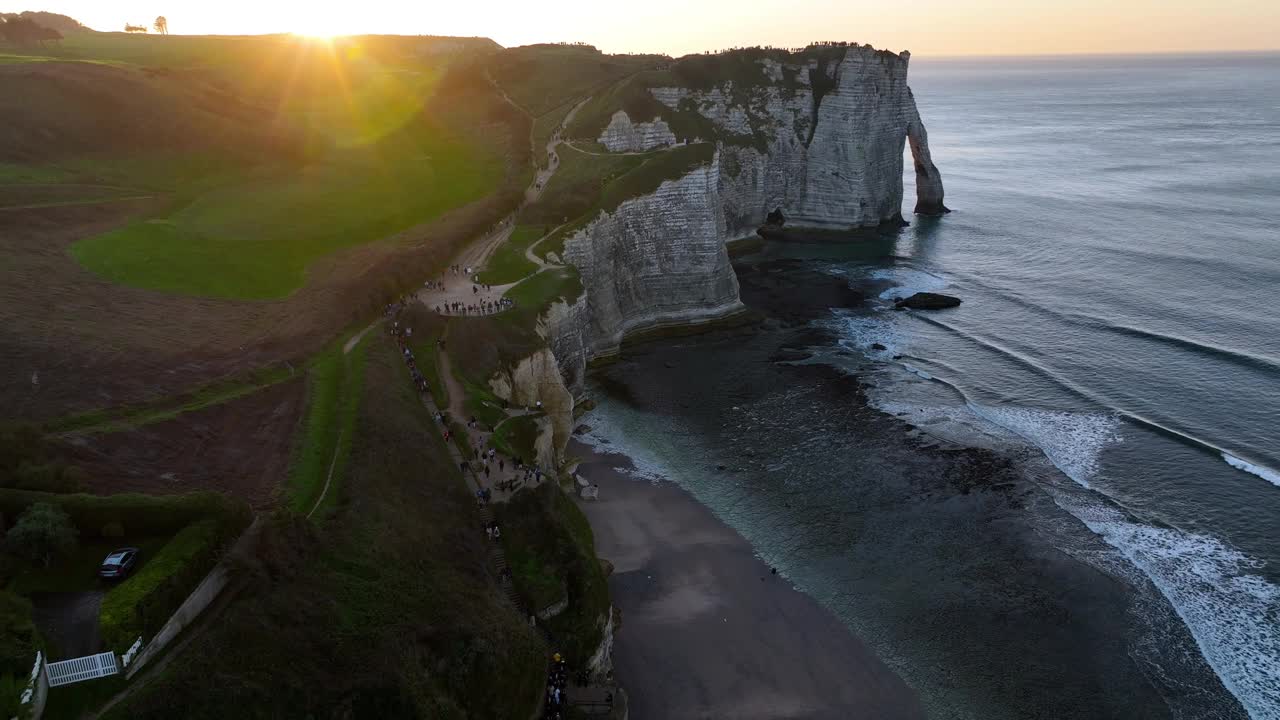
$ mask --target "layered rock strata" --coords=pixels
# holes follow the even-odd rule
[[[644,330],[710,322],[742,310],[737,282],[725,248],[726,241],[749,236],[771,216],[793,227],[847,231],[901,222],[903,152],[909,140],[917,178],[917,213],[944,213],[942,180],[931,158],[926,131],[907,83],[909,57],[853,45],[758,61],[759,79],[699,87],[656,86],[645,89],[664,109],[661,117],[635,118],[617,109],[597,141],[611,152],[645,152],[685,143],[714,142],[717,149],[711,162],[662,183],[657,190],[601,212],[567,239],[558,260],[578,268],[584,293],[571,303],[555,303],[540,323],[563,382],[550,381],[548,357],[538,357],[506,374],[500,396],[540,398],[550,407],[544,441],[558,457],[572,425],[573,396],[580,393],[588,361],[617,353],[624,336]],[[713,137],[680,137],[672,126],[714,128]]]
[[[742,310],[737,281],[725,247],[727,231],[719,187],[719,154],[709,164],[694,168],[680,178],[663,182],[655,192],[623,202],[611,212],[603,212],[566,240],[562,259],[579,270],[584,291],[576,303],[554,305],[546,320],[546,334],[570,388],[580,388],[587,361],[616,353],[625,335],[672,325],[686,325],[712,321]]]
[[[613,115],[610,123],[599,138],[599,142],[611,152],[645,152],[664,147],[675,145],[677,141],[669,125],[660,118],[650,122],[633,123],[625,111],[619,110]]]
[[[729,238],[751,234],[773,210],[781,210],[791,225],[835,231],[873,227],[901,219],[903,151],[909,138],[917,177],[917,213],[944,213],[942,179],[931,158],[926,131],[906,80],[910,53],[895,54],[857,46],[848,48],[838,60],[799,55],[795,62],[760,59],[763,80],[750,86],[729,81],[711,88],[653,87],[648,92],[672,113],[696,113],[717,128],[722,154],[719,183]],[[620,110],[599,140],[607,147],[650,149],[666,135],[650,132],[643,143],[633,139],[639,128],[653,127],[663,119],[629,118]],[[678,142],[674,135],[665,144]]]

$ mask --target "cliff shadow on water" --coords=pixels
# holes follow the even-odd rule
[[[1081,560],[1106,548],[1055,505],[1044,487],[1043,468],[1028,455],[951,444],[869,406],[861,380],[821,359],[842,352],[824,326],[834,307],[857,313],[872,292],[824,270],[834,261],[885,258],[892,253],[893,237],[845,245],[771,244],[734,262],[743,302],[759,318],[753,326],[713,331],[698,337],[626,347],[617,362],[593,371],[589,384],[601,403],[586,419],[592,433],[633,458],[640,470],[681,485],[748,540],[765,561],[830,609],[918,692],[931,718],[1103,718],[1246,717],[1196,652],[1186,630],[1147,582]],[[1191,649],[1176,669],[1147,663],[1135,649],[1152,643]],[[1061,551],[1063,533],[1072,534],[1073,552]]]

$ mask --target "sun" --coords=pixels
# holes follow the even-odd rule
[[[341,21],[335,18],[320,16],[298,19],[292,34],[314,39],[323,40],[330,40],[346,33]]]

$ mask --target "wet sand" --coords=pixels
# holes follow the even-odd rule
[[[584,458],[578,473],[600,487],[599,500],[582,502],[595,534],[597,554],[615,564],[609,585],[614,604],[621,610],[621,625],[615,636],[614,661],[618,679],[629,694],[632,720],[703,718],[924,718],[915,694],[831,613],[757,559],[746,540],[676,484],[633,479],[617,471],[630,465],[626,456],[600,453],[574,440],[569,453]]]

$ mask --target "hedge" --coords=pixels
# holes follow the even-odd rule
[[[147,638],[153,637],[216,563],[227,538],[221,530],[219,521],[215,518],[194,522],[176,534],[153,558],[146,560],[138,572],[109,591],[102,600],[99,619],[101,635],[108,648],[122,653],[140,636]]]
[[[116,586],[104,597],[100,611],[101,634],[110,649],[122,652],[140,635],[148,638],[156,633],[216,562],[224,547],[248,525],[252,515],[246,503],[210,491],[173,496],[60,494],[0,488],[0,513],[9,524],[34,502],[48,502],[65,510],[83,537],[173,536],[153,558],[143,558],[141,568],[134,576]]]
[[[104,537],[103,529],[117,522],[128,536],[160,536],[172,534],[199,520],[216,517],[225,533],[237,532],[249,523],[250,511],[244,503],[216,493],[204,492],[170,496],[154,496],[135,494],[100,496],[84,494],[60,494],[14,489],[0,489],[0,512],[9,526],[27,507],[36,502],[47,502],[58,506],[67,512],[83,537]]]

